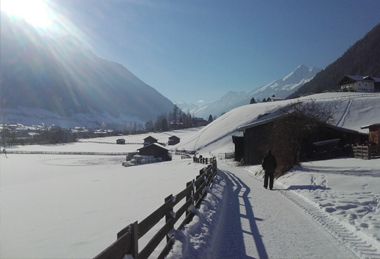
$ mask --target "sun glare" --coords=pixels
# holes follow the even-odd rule
[[[1,10],[5,12],[9,15],[24,19],[27,22],[36,27],[44,28],[48,28],[52,24],[51,15],[48,6],[45,1],[41,0],[1,0]]]

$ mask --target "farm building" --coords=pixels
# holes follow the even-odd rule
[[[339,83],[341,90],[345,91],[362,92],[379,92],[380,90],[380,78],[376,77],[366,76],[358,76],[346,75]]]
[[[365,125],[367,126],[362,126],[361,129],[365,129],[368,128],[369,130],[369,138],[368,142],[376,145],[380,145],[379,143],[380,135],[380,123],[375,123],[377,124]]]
[[[318,128],[309,134],[302,142],[301,150],[299,150],[299,157],[300,161],[323,159],[344,155],[349,155],[350,151],[349,146],[356,143],[362,143],[366,142],[368,138],[368,134],[327,124],[320,124]],[[291,114],[277,116],[267,119],[262,120],[237,128],[237,130],[243,133],[242,136],[233,136],[233,142],[235,145],[235,160],[240,161],[244,158],[244,163],[249,164],[260,164],[267,150],[270,149],[278,153],[283,153],[284,147],[276,142],[270,141],[272,137],[270,133],[278,132],[276,125],[282,121],[288,121],[293,119]]]
[[[117,139],[116,142],[118,144],[125,144],[125,139],[121,138],[122,139]]]
[[[138,149],[139,155],[152,156],[153,156],[157,159],[162,159],[162,161],[171,161],[172,159],[172,157],[168,149],[161,145],[157,143],[153,143],[153,144],[148,145]]]
[[[151,136],[149,136],[145,138],[143,144],[145,146],[147,146],[151,144],[159,142],[158,141],[158,140]]]
[[[175,145],[179,143],[180,143],[180,138],[179,138],[176,136],[171,136],[170,138],[169,136],[168,145]]]

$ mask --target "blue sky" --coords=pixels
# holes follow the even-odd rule
[[[201,100],[213,102],[229,91],[249,91],[287,75],[301,64],[323,68],[336,60],[351,46],[380,22],[380,1],[376,0],[212,0],[174,0],[170,1],[122,0],[50,0],[50,6],[58,17],[66,22],[66,29],[80,39],[82,43],[100,57],[120,63],[142,80],[174,102],[196,103]]]

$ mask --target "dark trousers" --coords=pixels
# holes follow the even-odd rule
[[[274,177],[274,173],[265,173],[264,183],[264,187],[267,188],[268,186],[268,179],[269,181],[269,188],[272,189],[273,189]]]

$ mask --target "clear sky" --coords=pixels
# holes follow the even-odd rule
[[[84,45],[100,57],[120,63],[142,80],[174,102],[198,103],[200,101],[213,102],[229,91],[249,91],[285,76],[301,64],[323,68],[336,60],[351,46],[380,22],[380,0],[173,0],[169,1],[147,0],[27,0],[36,3],[42,1],[48,6],[51,23],[43,29],[55,30],[59,27],[79,38]]]

